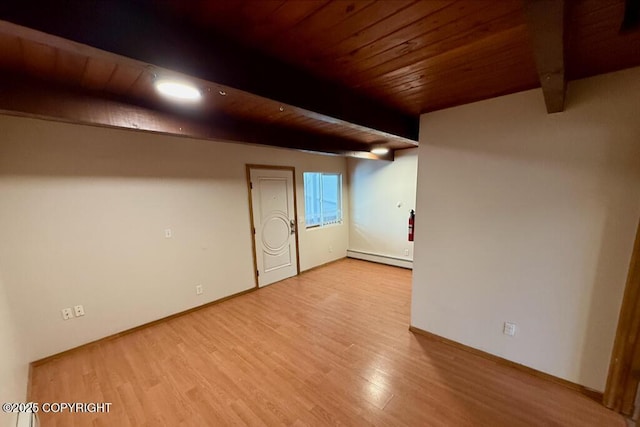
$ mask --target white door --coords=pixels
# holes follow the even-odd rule
[[[250,184],[257,268],[258,272],[258,284],[261,287],[298,274],[297,264],[296,223],[294,197],[293,171],[289,170],[250,168]]]

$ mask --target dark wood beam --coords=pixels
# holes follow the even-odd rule
[[[301,70],[227,39],[210,29],[200,28],[169,15],[152,0],[61,0],[57,1],[31,0],[6,0],[0,7],[1,19],[121,55],[221,84],[346,121],[416,141],[418,137],[419,119],[382,105],[341,86],[313,77]]]
[[[566,88],[564,61],[564,0],[524,0],[525,12],[533,46],[533,51],[537,69],[544,96],[546,106],[548,113],[560,112],[564,110],[564,104]]]
[[[370,145],[339,137],[317,134],[270,124],[262,124],[221,115],[205,117],[194,115],[177,115],[175,111],[162,111],[138,104],[126,103],[103,96],[96,96],[83,91],[37,80],[11,75],[0,74],[0,113],[40,118],[72,123],[153,132],[163,134],[229,142],[264,145],[355,157],[384,160],[393,160],[393,152],[380,156],[369,153]]]

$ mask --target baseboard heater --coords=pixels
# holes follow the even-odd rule
[[[36,413],[28,411],[29,412],[18,412],[16,422],[16,427],[39,427],[40,425],[38,418]]]
[[[354,250],[347,250],[347,257],[357,259],[369,261],[384,264],[405,268],[409,269],[413,269],[413,260],[390,256]]]

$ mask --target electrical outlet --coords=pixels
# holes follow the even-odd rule
[[[332,253],[333,249],[331,245],[330,245],[328,249],[329,253]]]
[[[516,330],[516,326],[514,323],[508,322],[504,322],[503,331],[504,334],[510,336],[515,336]]]
[[[165,229],[165,238],[172,238],[172,230],[170,228],[166,228],[168,229]]]
[[[196,295],[202,295],[203,293],[203,289],[202,285],[196,285]]]
[[[72,309],[70,308],[66,308],[62,309],[62,316],[64,320],[68,320],[73,318]]]
[[[75,316],[77,317],[84,316],[85,314],[84,309],[82,305],[75,305],[74,308]]]
[[[409,249],[405,249],[404,251],[404,255],[407,256],[409,256]]]

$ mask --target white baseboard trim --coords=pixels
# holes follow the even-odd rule
[[[384,255],[352,250],[347,250],[347,257],[357,259],[369,261],[409,269],[413,269],[413,260],[400,258]]]

